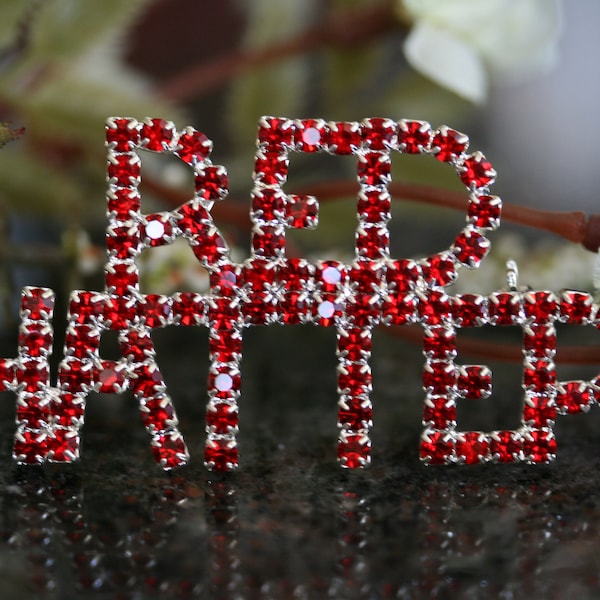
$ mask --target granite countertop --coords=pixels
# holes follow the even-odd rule
[[[2,393],[0,474],[0,575],[3,598],[14,600],[40,598],[240,598],[247,599],[362,598],[528,598],[596,598],[599,593],[600,553],[599,448],[600,412],[594,407],[589,414],[560,418],[557,423],[558,459],[550,466],[490,465],[467,467],[425,467],[418,462],[418,448],[423,395],[419,378],[423,362],[419,347],[383,333],[376,335],[373,352],[374,398],[373,464],[367,471],[349,472],[336,465],[335,332],[308,326],[255,328],[245,335],[240,434],[241,468],[236,474],[211,475],[202,466],[204,395],[207,365],[205,330],[183,330],[158,332],[159,361],[180,415],[181,427],[192,455],[190,466],[165,474],[153,464],[148,438],[131,396],[90,396],[80,464],[64,466],[16,467],[10,459],[14,420],[14,395]],[[494,366],[495,395],[485,418],[503,418],[518,387],[519,366]],[[4,344],[2,357],[12,355]]]

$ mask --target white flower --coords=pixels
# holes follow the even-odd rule
[[[405,42],[404,53],[411,66],[439,84],[474,102],[482,102],[486,98],[490,76],[496,79],[521,79],[533,73],[545,71],[555,63],[561,22],[559,0],[399,0],[399,10],[403,19],[407,19],[413,24]]]

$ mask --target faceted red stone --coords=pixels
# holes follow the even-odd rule
[[[547,395],[540,394],[528,394],[523,409],[523,421],[537,428],[543,427],[547,427],[549,423],[555,420],[557,412],[557,406],[551,402]]]
[[[140,211],[140,198],[139,193],[136,189],[126,188],[120,188],[118,189],[110,190],[108,195],[107,208],[108,212],[114,214],[114,218],[121,221],[126,221],[131,219]]]
[[[425,461],[430,465],[437,465],[446,464],[453,456],[455,444],[451,436],[444,432],[432,431],[428,431],[421,440],[420,449],[420,456],[421,460]]]
[[[208,379],[208,388],[215,397],[221,399],[229,399],[237,396],[240,389],[241,381],[241,377],[239,372],[233,370],[227,366],[219,366],[214,370],[217,372],[209,372]]]
[[[593,298],[589,293],[567,290],[562,292],[560,300],[560,317],[566,322],[572,324],[586,324],[591,320],[593,308]]]
[[[383,150],[394,149],[397,147],[398,135],[397,137],[398,127],[397,123],[390,119],[376,118],[370,118],[364,120],[361,125],[362,140],[364,146],[372,150]]]
[[[389,325],[401,325],[416,322],[418,314],[419,300],[417,296],[411,293],[390,293],[384,298],[381,309],[382,316],[385,323]]]
[[[285,233],[283,228],[278,226],[269,226],[265,225],[260,227],[260,231],[254,231],[252,238],[252,244],[254,252],[257,256],[268,257],[276,257],[282,254],[285,246]]]
[[[93,385],[94,379],[97,374],[91,364],[86,360],[79,360],[75,358],[69,358],[61,363],[58,375],[58,380],[60,388],[75,394],[79,392],[89,390]]]
[[[449,322],[452,318],[452,307],[449,296],[443,291],[434,290],[428,292],[424,298],[419,303],[419,314],[423,322],[430,326]]]
[[[519,458],[522,448],[522,441],[513,431],[499,431],[492,434],[490,442],[490,451],[497,461],[501,463],[506,463],[513,462]]]
[[[546,358],[554,355],[556,348],[556,333],[553,325],[539,325],[533,324],[527,328],[524,335],[523,342],[523,346],[529,356],[537,358]]]
[[[325,132],[325,142],[328,151],[338,155],[346,155],[354,153],[359,147],[361,142],[361,138],[360,129],[357,123],[349,122],[331,122],[329,125],[329,130]]]
[[[456,257],[463,265],[473,268],[477,268],[490,249],[490,242],[484,236],[473,230],[467,230],[457,236],[453,246],[453,250]]]
[[[154,352],[153,344],[151,336],[145,331],[133,331],[129,331],[123,332],[123,338],[120,344],[120,349],[124,358],[128,358],[135,362],[143,362],[152,357]]]
[[[520,321],[522,304],[520,295],[512,292],[498,292],[491,295],[488,304],[488,310],[491,323],[497,325],[511,325],[516,324]]]
[[[228,437],[218,438],[211,437],[207,441],[205,449],[205,462],[208,468],[215,471],[229,471],[238,467],[239,453],[234,440]]]
[[[97,376],[98,383],[100,384],[98,391],[101,393],[119,393],[124,386],[126,381],[126,372],[117,362],[113,361],[104,360]]]
[[[94,327],[86,325],[76,325],[68,328],[65,337],[65,348],[69,355],[73,356],[80,359],[88,358],[97,352],[99,348],[100,335],[98,329]]]
[[[356,237],[356,248],[359,256],[363,258],[374,259],[386,258],[389,254],[389,234],[387,227],[379,225],[366,225],[360,228]]]
[[[139,181],[141,169],[141,164],[139,159],[135,153],[129,153],[111,157],[108,163],[107,170],[108,177],[114,185],[121,187],[135,187]]]
[[[16,433],[13,454],[19,463],[30,464],[39,464],[44,461],[48,451],[48,446],[47,435],[44,431],[36,430],[25,430],[21,429]]]
[[[340,440],[338,444],[338,459],[342,467],[353,469],[365,467],[370,463],[370,444],[366,436],[359,434],[346,434]]]
[[[387,267],[386,272],[386,280],[389,288],[394,289],[400,292],[408,292],[416,289],[418,282],[422,275],[421,268],[415,261],[407,259],[393,260]]]
[[[259,151],[255,159],[254,180],[265,185],[279,185],[286,181],[288,170],[289,160],[286,153],[274,152],[267,152]]]
[[[178,148],[174,153],[183,161],[192,166],[196,165],[206,159],[212,150],[212,143],[206,135],[191,128],[187,128],[180,136],[178,142]]]
[[[106,284],[110,292],[119,295],[125,295],[138,288],[138,277],[137,266],[132,263],[126,263],[124,264],[113,264],[108,266],[106,272]]]
[[[95,292],[79,291],[73,297],[69,306],[69,320],[79,324],[89,323],[103,315],[105,302],[103,296]]]
[[[525,294],[524,299],[524,310],[525,318],[530,322],[538,324],[553,321],[557,316],[558,303],[556,297],[552,292],[542,291],[533,291]]]
[[[356,397],[345,398],[341,401],[338,413],[338,422],[341,426],[354,431],[367,428],[371,426],[373,413],[371,403],[368,399]]]
[[[50,420],[50,407],[48,402],[44,401],[37,395],[28,395],[24,397],[22,394],[18,403],[17,402],[16,415],[17,422],[25,427],[32,429],[39,429],[44,427]]]
[[[191,326],[203,324],[205,319],[207,304],[204,298],[199,294],[188,292],[179,292],[173,296],[172,311],[173,318],[176,323],[186,326]]]
[[[429,286],[446,286],[454,282],[457,276],[456,264],[452,256],[443,253],[434,255],[425,261],[422,266],[423,276]]]
[[[277,273],[274,262],[262,259],[253,259],[244,267],[242,277],[243,281],[250,286],[252,292],[257,292],[262,291],[270,286],[274,285]]]
[[[433,139],[431,143],[432,152],[437,159],[443,162],[450,162],[457,159],[466,149],[468,145],[468,139],[466,135],[444,126],[434,133]]]
[[[494,229],[499,225],[502,207],[502,203],[499,197],[488,195],[481,195],[479,196],[471,195],[468,209],[468,219],[470,223],[477,227],[489,229]]]
[[[53,428],[52,436],[48,438],[48,449],[51,462],[71,463],[79,457],[79,445],[80,441],[78,432],[70,428],[57,428]]]
[[[341,392],[353,396],[368,393],[371,387],[372,379],[371,371],[369,365],[365,363],[348,363],[338,367],[338,387]]]
[[[167,215],[159,213],[146,215],[145,223],[142,227],[141,237],[145,239],[146,246],[155,247],[166,245],[172,241],[173,231],[173,227]]]
[[[523,375],[523,384],[524,386],[537,392],[542,392],[546,391],[548,387],[555,384],[556,374],[554,362],[546,360],[530,360],[526,365]]]
[[[206,166],[196,173],[195,180],[195,192],[197,197],[207,201],[219,200],[227,195],[229,186],[227,171],[221,166]]]
[[[60,396],[52,403],[51,411],[56,425],[63,427],[72,427],[75,423],[79,423],[83,420],[85,408],[84,400],[78,396],[70,393],[61,392]]]
[[[129,328],[137,315],[139,307],[137,301],[133,298],[125,296],[114,296],[108,298],[105,308],[104,314],[105,318],[109,323],[110,329],[116,330]]]
[[[146,399],[143,403],[141,411],[141,416],[145,427],[156,432],[164,431],[172,427],[175,421],[175,415],[172,403],[167,396],[159,396],[152,398]]]
[[[258,140],[261,146],[266,146],[270,151],[279,150],[284,147],[293,147],[295,126],[292,120],[272,117],[261,117],[258,133]]]
[[[203,237],[208,235],[212,224],[212,220],[207,210],[195,202],[191,201],[180,207],[175,215],[178,227],[186,234],[190,236],[194,239],[200,242]]]
[[[211,325],[211,329],[218,330],[223,330],[227,331],[238,327],[241,320],[241,309],[239,304],[233,298],[217,298],[210,301],[209,308],[209,321]]]
[[[423,422],[424,426],[430,426],[436,429],[446,429],[456,421],[456,407],[454,402],[450,402],[447,397],[442,397],[438,398],[428,398],[424,405],[423,416]]]
[[[141,308],[141,314],[144,318],[145,325],[151,328],[162,327],[170,323],[172,312],[172,304],[169,297],[156,294],[150,294],[144,296]]]
[[[496,177],[496,173],[491,164],[480,152],[475,153],[466,158],[461,169],[460,176],[464,184],[468,187],[477,189],[488,185],[492,183]]]
[[[472,365],[470,366],[461,366],[459,372],[457,383],[457,389],[458,393],[461,397],[475,400],[488,397],[491,393],[492,389],[492,375],[490,370],[486,367],[479,365]]]
[[[150,398],[156,396],[158,392],[164,389],[164,381],[159,369],[155,363],[141,364],[136,366],[133,371],[133,377],[130,382],[132,390],[137,394],[146,398]]]
[[[174,137],[174,131],[173,124],[161,119],[152,119],[142,125],[141,132],[141,137],[144,142],[144,147],[148,150],[159,152],[167,150],[171,147]]]
[[[238,426],[239,416],[235,405],[224,402],[210,403],[206,415],[206,423],[212,433],[219,434],[227,434],[236,430]]]
[[[285,215],[285,210],[286,196],[282,191],[277,189],[262,188],[256,189],[252,192],[252,215],[254,220],[258,219],[269,222],[281,223]]]
[[[361,184],[371,186],[385,186],[391,179],[391,164],[388,152],[367,152],[359,157],[357,172],[358,177]]]
[[[324,149],[325,140],[329,129],[325,122],[321,120],[308,119],[297,122],[296,146],[299,152],[316,152]]]
[[[21,298],[21,311],[23,316],[32,320],[41,320],[46,321],[52,317],[54,305],[54,295],[51,289],[28,287],[24,289]]]
[[[225,241],[219,232],[215,230],[203,237],[195,238],[199,243],[191,247],[194,254],[203,265],[208,266],[214,265],[220,261],[223,256],[227,254],[228,250],[228,247]]]
[[[312,313],[312,300],[311,296],[303,292],[287,292],[280,303],[281,317],[283,324],[291,325],[301,323],[306,321]]]
[[[32,393],[39,392],[45,386],[49,385],[49,368],[46,360],[34,359],[23,359],[20,366],[16,372],[18,383],[23,386],[24,391]]]
[[[586,412],[593,403],[595,399],[595,392],[593,387],[587,382],[575,380],[574,381],[562,382],[557,386],[556,405],[561,414],[576,414],[582,412]]]
[[[165,469],[172,469],[186,464],[188,460],[187,451],[183,438],[178,432],[165,432],[154,436],[152,442],[152,449],[155,460],[159,464]]]
[[[316,225],[318,218],[319,206],[317,200],[312,196],[307,196],[291,195],[285,207],[286,220],[288,227],[295,228],[311,228]]]
[[[126,152],[135,149],[139,144],[140,138],[138,129],[135,120],[123,118],[116,118],[110,120],[106,127],[106,139],[107,143],[114,151],[121,152]]]
[[[486,312],[487,304],[484,296],[473,294],[463,294],[452,297],[452,312],[454,321],[458,326],[465,327],[477,327],[483,325],[486,321]]]
[[[347,278],[347,271],[344,265],[337,261],[323,261],[318,266],[315,273],[315,281],[322,292],[331,293],[337,293],[341,291]]]
[[[425,366],[423,373],[423,386],[431,393],[437,395],[447,394],[452,387],[456,384],[457,377],[457,373],[452,363],[445,361],[437,361],[433,360],[428,362]]]
[[[442,326],[440,327],[426,328],[423,343],[423,351],[429,359],[446,360],[452,358],[456,355],[456,338],[453,330]]]
[[[556,451],[556,441],[550,429],[540,429],[528,432],[525,436],[523,444],[523,450],[525,455],[529,462],[536,463],[543,463],[551,461]]]
[[[279,281],[285,286],[286,290],[295,291],[303,291],[308,287],[313,275],[313,266],[304,259],[294,258],[286,260],[285,264],[279,269]]]
[[[364,360],[370,355],[372,342],[372,338],[371,331],[367,328],[357,328],[355,329],[344,329],[339,332],[337,342],[338,353],[349,361],[357,361]]]
[[[413,154],[423,153],[429,146],[431,138],[431,132],[429,123],[421,121],[402,120],[399,124],[398,142],[401,152]]]
[[[217,330],[211,332],[209,339],[209,349],[211,360],[216,363],[225,363],[239,360],[242,350],[242,337],[240,333],[236,331],[229,331]]]
[[[106,245],[108,251],[117,258],[121,260],[128,260],[135,256],[139,253],[141,241],[140,237],[139,226],[133,222],[129,225],[107,228]]]
[[[36,358],[46,356],[51,352],[52,342],[52,330],[48,327],[42,328],[22,325],[19,335],[19,346],[22,352],[31,357]]]
[[[0,391],[5,391],[12,387],[16,385],[16,365],[14,361],[9,359],[0,359]]]
[[[464,458],[464,464],[477,464],[486,460],[489,456],[490,443],[480,432],[467,432],[459,434],[456,440],[456,456]]]
[[[375,224],[385,224],[390,218],[391,201],[388,191],[376,190],[362,190],[359,192],[357,209],[361,220],[366,223]]]
[[[243,285],[241,271],[237,266],[227,264],[222,266],[219,270],[210,273],[210,286],[212,294],[216,296],[224,296],[231,297],[235,296],[236,291],[240,289]]]

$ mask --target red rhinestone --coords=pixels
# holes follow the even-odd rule
[[[560,303],[560,315],[565,322],[572,324],[586,324],[591,320],[593,308],[593,299],[591,295],[587,293],[569,290],[562,291]]]
[[[534,325],[528,327],[524,334],[523,343],[524,350],[526,350],[529,356],[537,358],[546,358],[554,355],[556,348],[556,334],[553,325]]]
[[[350,363],[339,367],[338,375],[338,387],[341,392],[354,396],[361,394],[367,393],[371,387],[372,377],[370,367],[364,363]]]
[[[54,401],[52,405],[52,412],[56,425],[64,427],[71,427],[76,423],[81,423],[84,416],[85,406],[85,402],[76,395],[64,392],[62,392],[59,398]]]
[[[430,393],[438,395],[446,394],[456,384],[457,374],[453,364],[445,361],[431,361],[427,363],[423,372],[423,385]]]
[[[140,207],[140,198],[139,193],[136,189],[124,188],[118,188],[120,189],[110,190],[107,203],[107,208],[109,213],[114,213],[114,217],[119,220],[124,221],[132,219],[135,215],[139,213]]]
[[[207,442],[205,450],[205,461],[208,467],[215,471],[227,471],[235,469],[238,465],[239,455],[237,447],[234,441],[226,437],[224,438],[210,438]]]
[[[106,273],[106,284],[110,291],[118,295],[124,295],[129,293],[133,290],[136,290],[138,285],[138,279],[137,266],[134,264],[129,263],[125,264],[108,265]]]
[[[454,282],[457,276],[456,265],[454,259],[449,255],[441,253],[433,256],[424,262],[422,267],[423,275],[428,286],[446,286]]]
[[[153,343],[150,334],[144,331],[127,331],[122,334],[124,337],[120,344],[121,352],[124,358],[129,358],[134,362],[143,362],[152,357],[153,355]]]
[[[0,391],[5,391],[10,388],[16,385],[16,366],[14,361],[7,359],[0,359]]]
[[[287,119],[268,117],[263,117],[260,121],[260,125],[258,133],[258,140],[260,144],[266,146],[271,150],[278,150],[284,147],[291,147],[293,144],[294,131],[295,127],[293,122]]]
[[[424,323],[428,325],[439,325],[445,322],[449,322],[452,317],[452,308],[449,296],[443,291],[434,290],[427,293],[424,299],[419,304],[419,314]]]
[[[178,209],[176,216],[178,227],[186,234],[195,239],[201,238],[207,235],[211,224],[211,218],[208,212],[204,207],[200,206],[193,202],[188,202]]]
[[[467,187],[474,188],[480,188],[493,183],[496,173],[491,164],[481,153],[478,152],[465,159],[460,175],[463,182]]]
[[[285,206],[286,198],[282,191],[278,190],[265,188],[254,190],[252,194],[252,208],[253,218],[269,222],[281,223],[285,213]]]
[[[233,297],[236,291],[242,287],[242,281],[241,274],[238,267],[228,264],[223,266],[218,270],[210,273],[210,286],[213,296],[222,296]]]
[[[447,397],[441,397],[439,398],[429,398],[425,403],[423,413],[423,423],[426,427],[429,425],[436,429],[445,429],[451,426],[456,420],[456,407],[454,402],[449,402]]]
[[[338,459],[342,467],[353,469],[364,467],[370,462],[370,445],[367,438],[360,434],[347,434],[338,442]]]
[[[204,299],[201,295],[189,292],[179,292],[173,297],[172,312],[174,321],[179,324],[186,326],[192,326],[202,324],[204,321],[206,310],[206,303]]]
[[[302,292],[287,292],[280,304],[282,318],[282,322],[289,325],[296,324],[306,321],[311,313],[312,302],[310,296],[309,296]]]
[[[482,195],[480,196],[471,196],[468,208],[468,219],[470,223],[477,227],[488,229],[495,229],[499,224],[502,207],[502,202],[498,196]]]
[[[42,390],[45,386],[49,385],[49,368],[46,360],[34,359],[21,360],[21,364],[16,373],[18,382],[23,386],[24,391],[32,393],[36,393]]]
[[[456,453],[458,457],[464,457],[464,464],[477,464],[486,460],[489,454],[490,443],[480,432],[466,432],[459,435],[456,441]]]
[[[141,412],[141,416],[145,427],[157,432],[164,431],[173,426],[175,420],[175,416],[173,406],[169,399],[163,395],[155,398],[150,398],[144,401]]]
[[[375,224],[379,224],[386,223],[390,218],[391,200],[388,192],[379,190],[360,190],[358,197],[358,203],[357,208],[360,219],[366,223]]]
[[[100,336],[97,328],[86,325],[76,325],[68,329],[65,338],[65,348],[68,354],[80,359],[88,358],[97,352],[99,348]]]
[[[209,373],[208,380],[208,389],[213,393],[216,398],[223,399],[228,399],[236,396],[240,389],[241,381],[241,377],[239,373],[230,370],[230,368],[226,366],[221,366],[216,369],[216,373]]]
[[[448,434],[444,432],[427,432],[426,437],[422,438],[420,446],[420,458],[431,465],[438,465],[445,464],[452,458],[454,450],[454,442]]]
[[[120,368],[115,361],[106,361],[102,361],[102,366],[97,376],[100,386],[98,391],[101,393],[119,393],[121,388],[124,386],[126,379],[124,369]]]
[[[160,152],[169,149],[173,141],[174,135],[173,124],[161,119],[152,119],[142,125],[141,132],[141,138],[145,140],[145,148],[152,151]]]
[[[222,330],[229,331],[238,327],[241,319],[241,310],[240,305],[230,298],[219,298],[211,300],[209,307],[209,321],[212,329],[219,331]]]
[[[389,254],[389,232],[385,226],[372,225],[360,228],[356,237],[356,246],[358,254],[361,258],[373,259],[386,258]]]
[[[547,396],[539,394],[529,394],[526,399],[523,409],[523,421],[530,424],[536,428],[548,426],[549,423],[555,420],[557,412],[557,407],[551,403]]]
[[[212,361],[216,363],[226,363],[235,361],[240,358],[242,350],[242,337],[239,332],[233,331],[213,330],[209,338],[209,348]]]
[[[385,152],[367,152],[363,155],[359,156],[357,175],[362,185],[375,186],[385,186],[391,180],[391,164],[389,154]]]
[[[493,433],[490,442],[490,451],[499,463],[509,463],[519,459],[522,448],[522,440],[511,431],[500,431]]]
[[[525,294],[524,310],[525,318],[529,321],[538,324],[554,320],[557,316],[558,303],[556,298],[553,293],[544,291],[535,291]]]
[[[28,428],[35,429],[39,429],[43,427],[49,422],[50,416],[50,408],[47,402],[45,403],[41,402],[39,397],[32,395],[24,398],[24,405],[19,402],[16,409],[16,418],[17,422]]]
[[[324,142],[328,134],[328,128],[324,121],[309,119],[308,120],[298,121],[297,126],[296,141],[299,152],[315,152],[324,149]]]
[[[128,329],[131,325],[137,315],[138,305],[132,298],[123,296],[115,296],[109,298],[105,308],[104,316],[110,322],[109,327],[114,330],[123,329]]]
[[[286,219],[288,227],[295,228],[311,228],[317,225],[319,206],[317,200],[311,196],[301,196],[293,195],[288,197],[289,200],[285,207]]]
[[[387,267],[386,274],[386,280],[389,288],[393,288],[401,292],[406,292],[414,290],[417,286],[417,284],[422,275],[420,266],[414,261],[407,259],[393,260]]]
[[[195,179],[195,188],[196,196],[207,201],[219,200],[227,195],[229,185],[227,172],[223,166],[207,166],[197,172]]]
[[[139,253],[141,241],[140,237],[139,228],[135,223],[129,226],[110,227],[107,231],[106,242],[107,250],[117,258],[123,260],[128,260]]]
[[[45,288],[41,288],[27,287],[23,292],[21,298],[21,310],[23,315],[32,320],[48,320],[52,316],[54,305],[54,294],[49,290]]]
[[[457,383],[457,391],[461,397],[475,400],[488,397],[491,393],[492,389],[492,375],[490,370],[486,367],[478,365],[473,365],[469,366],[461,366],[459,372]]]
[[[172,241],[173,227],[167,215],[159,213],[148,215],[145,220],[145,225],[142,227],[143,231],[141,237],[145,238],[146,245],[150,247],[158,247],[169,243]]]
[[[32,464],[39,464],[43,462],[48,452],[48,443],[47,436],[44,432],[33,430],[21,430],[16,434],[13,453],[19,463]]]
[[[354,291],[360,296],[370,300],[377,295],[379,286],[383,277],[383,269],[380,263],[368,261],[361,261],[351,267],[348,274],[350,283]]]
[[[366,428],[371,425],[373,412],[371,404],[368,399],[358,398],[345,398],[342,402],[338,411],[338,423],[347,428],[354,431]]]
[[[212,404],[210,404],[206,414],[206,423],[212,432],[218,434],[226,434],[230,433],[236,429],[238,425],[238,413],[235,405],[230,404],[223,402],[219,402]]]
[[[346,155],[354,153],[360,145],[361,139],[360,130],[357,123],[349,122],[333,122],[329,124],[329,129],[325,134],[325,140],[328,151],[338,155]]]
[[[524,386],[537,392],[544,392],[550,386],[555,385],[556,374],[554,364],[553,362],[546,360],[532,360],[526,364],[523,375],[523,384]]]
[[[341,291],[347,278],[347,273],[345,265],[337,261],[322,261],[319,265],[316,271],[315,278],[316,282],[318,282],[319,288],[322,292],[335,294]]]
[[[361,129],[364,146],[372,150],[382,150],[393,149],[397,147],[398,135],[397,137],[398,128],[397,124],[390,119],[376,118],[365,119],[361,125]]]
[[[282,266],[279,272],[279,281],[285,285],[286,290],[295,291],[303,291],[308,287],[312,277],[312,266],[303,259],[292,258],[287,260],[284,266]]]
[[[402,325],[417,321],[417,311],[419,304],[418,297],[411,293],[393,293],[387,295],[383,302],[381,310],[384,321],[390,325]]]
[[[178,432],[166,432],[153,437],[152,449],[155,460],[165,469],[170,469],[185,465],[188,460],[186,447],[183,439]]]
[[[251,291],[256,292],[261,291],[275,284],[276,270],[274,263],[263,259],[253,259],[244,267],[243,274],[243,279],[245,283],[250,285]]]
[[[556,441],[551,431],[546,429],[529,431],[525,438],[523,444],[523,451],[528,460],[533,463],[543,463],[551,461],[556,451]]]
[[[594,390],[587,382],[574,380],[576,381],[561,382],[558,386],[556,398],[556,404],[558,409],[561,414],[574,414],[587,411],[595,399],[595,395]]]
[[[160,390],[164,388],[164,382],[159,369],[154,363],[149,364],[141,364],[135,367],[133,373],[134,377],[130,381],[131,389],[137,394],[146,398],[154,397]]]
[[[193,253],[200,262],[206,266],[213,265],[219,262],[224,255],[227,254],[228,250],[227,244],[221,235],[216,231],[211,234],[209,234],[204,237],[197,238],[198,244],[192,246]]]
[[[468,140],[467,136],[453,129],[448,128],[444,126],[435,132],[431,145],[432,151],[435,157],[439,160],[445,162],[449,162],[457,159],[466,149],[468,145]]]
[[[484,296],[472,294],[463,294],[452,297],[452,312],[455,323],[462,327],[477,327],[483,325],[486,321],[486,308],[487,304]]]
[[[143,304],[141,308],[141,312],[144,318],[145,325],[151,328],[162,327],[168,324],[170,321],[172,313],[172,305],[169,298],[166,296],[155,294],[152,294],[144,296]]]
[[[467,230],[457,236],[453,246],[454,253],[456,257],[462,264],[471,268],[477,268],[490,249],[490,242],[482,235],[472,230]]]
[[[79,443],[80,441],[78,433],[70,428],[55,428],[52,433],[52,437],[48,437],[48,449],[51,456],[51,462],[71,463],[79,457]]]
[[[23,325],[19,334],[19,346],[28,356],[38,358],[36,357],[46,356],[51,352],[52,342],[52,334],[50,328],[39,329],[29,327]]]
[[[265,185],[279,185],[283,183],[287,177],[289,161],[285,153],[273,152],[265,152],[259,151],[256,157],[255,163],[254,180]]]
[[[495,325],[511,325],[516,324],[520,321],[521,311],[521,299],[519,295],[511,292],[499,292],[491,295],[488,305],[488,310],[491,323]]]
[[[285,242],[284,229],[281,227],[265,226],[260,226],[260,231],[255,231],[252,237],[252,242],[254,253],[259,256],[268,257],[275,257],[281,254],[285,246]]]
[[[79,360],[74,358],[65,360],[60,366],[58,376],[58,380],[60,388],[75,394],[82,391],[86,391],[93,386],[93,380],[96,375],[95,369],[91,366],[89,362],[85,360]]]
[[[116,152],[126,152],[135,149],[139,144],[140,139],[139,132],[136,126],[136,122],[132,119],[118,118],[110,120],[106,127],[106,141]]]
[[[187,128],[180,136],[178,142],[178,148],[175,153],[182,161],[192,166],[196,165],[206,159],[212,150],[212,143],[206,135],[191,128]]]
[[[444,360],[454,357],[456,354],[456,339],[453,330],[443,327],[426,328],[423,343],[423,350],[426,356],[431,359]]]
[[[140,178],[141,166],[140,161],[136,154],[125,154],[111,157],[107,167],[108,176],[112,183],[120,187],[132,187],[136,186]]]
[[[343,330],[339,333],[337,343],[338,353],[349,361],[357,361],[365,359],[370,355],[372,340],[371,334],[369,329],[359,329]]]
[[[69,320],[79,324],[88,323],[94,319],[103,315],[104,309],[104,298],[96,292],[78,291],[73,297],[70,303],[69,310]]]
[[[425,152],[428,148],[430,143],[431,135],[430,125],[422,121],[416,121],[402,120],[399,124],[398,142],[400,150],[405,153],[417,154]]]

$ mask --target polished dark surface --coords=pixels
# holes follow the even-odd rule
[[[335,332],[312,327],[250,329],[245,336],[240,434],[241,468],[236,474],[213,476],[202,466],[204,391],[207,365],[205,331],[180,329],[156,332],[159,361],[176,405],[192,458],[189,467],[163,474],[153,463],[148,440],[132,397],[90,396],[83,436],[83,456],[78,465],[31,468],[13,466],[10,456],[14,423],[14,396],[1,394],[0,471],[0,574],[2,599],[58,598],[234,598],[247,599],[362,598],[472,598],[583,599],[599,597],[600,549],[600,410],[594,407],[589,414],[560,418],[557,424],[558,460],[551,466],[494,466],[426,468],[417,461],[423,392],[420,387],[421,348],[383,333],[376,334],[373,355],[375,421],[373,463],[365,472],[347,472],[336,465]],[[476,418],[486,425],[502,421],[514,408],[520,373],[519,366],[493,365],[496,395]],[[5,342],[2,356],[14,356],[16,348]],[[474,357],[464,361],[486,363]]]

